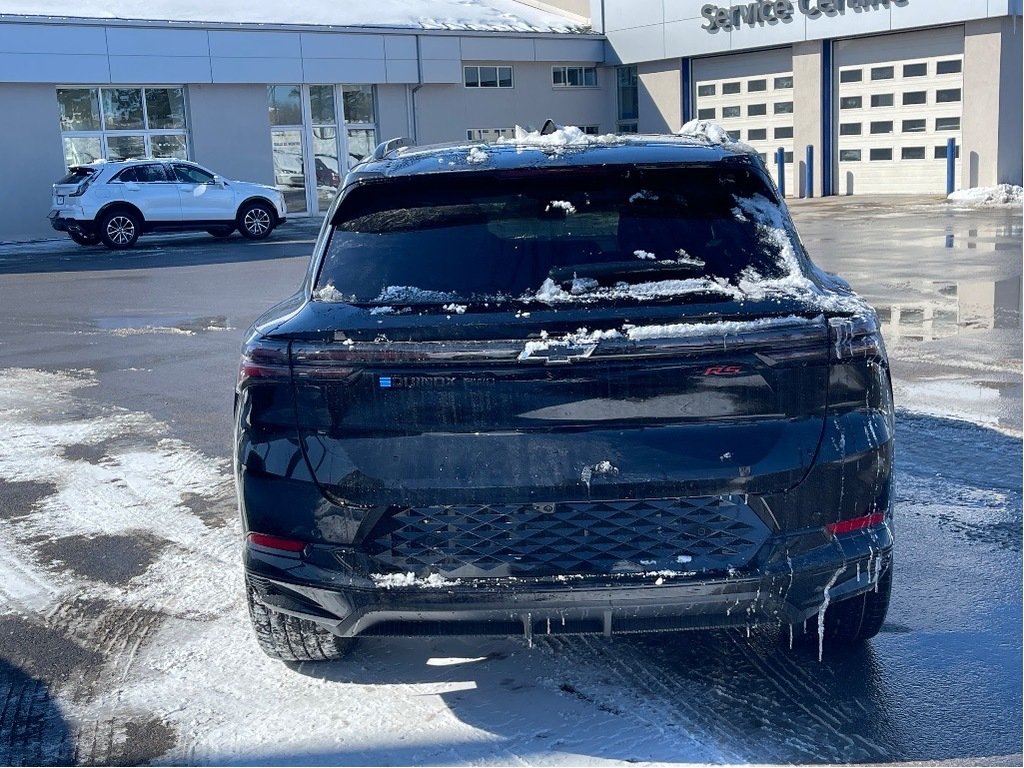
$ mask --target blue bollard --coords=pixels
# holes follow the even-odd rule
[[[946,191],[947,196],[955,191],[956,187],[955,182],[956,143],[955,138],[950,138],[947,142],[946,158],[947,162],[947,168]]]
[[[805,188],[806,193],[805,197],[809,199],[814,197],[814,152],[813,145],[807,145],[806,150]]]
[[[786,195],[785,188],[785,156],[784,149],[780,147],[776,152],[777,174],[780,197],[784,199]]]

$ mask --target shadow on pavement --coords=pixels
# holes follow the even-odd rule
[[[59,705],[52,697],[47,684],[0,656],[0,765],[10,766],[67,765],[72,762],[73,752],[69,729]]]

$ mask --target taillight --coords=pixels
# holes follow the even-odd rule
[[[92,182],[96,175],[97,174],[90,174],[85,180],[81,182],[75,190],[67,195],[70,197],[79,197],[83,195]]]
[[[236,389],[240,391],[243,387],[255,382],[288,382],[290,377],[288,342],[255,338],[246,343],[240,364]]]
[[[829,319],[831,357],[837,361],[885,357],[885,348],[876,317],[872,315],[847,318],[833,318]]]
[[[295,553],[302,552],[306,546],[306,542],[299,540],[280,537],[258,533],[249,533],[247,539],[250,544],[270,549],[291,553]]]
[[[824,528],[826,534],[830,536],[836,536],[861,530],[880,525],[885,521],[885,514],[881,512],[876,512],[860,517],[828,524]]]

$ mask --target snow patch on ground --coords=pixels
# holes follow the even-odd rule
[[[975,188],[953,192],[946,197],[948,201],[974,207],[1021,206],[1024,202],[1024,187],[1008,184],[1001,184],[996,186]]]

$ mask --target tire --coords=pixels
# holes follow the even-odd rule
[[[888,568],[879,579],[877,587],[861,595],[837,603],[828,607],[825,613],[824,631],[826,643],[834,646],[853,645],[876,636],[884,623],[890,603],[892,584],[893,566],[891,562]]]
[[[353,638],[341,638],[314,622],[279,613],[266,607],[246,578],[247,599],[250,617],[258,645],[269,657],[284,661],[327,661],[340,659],[348,654],[355,642]]]
[[[220,227],[207,229],[206,232],[214,238],[223,239],[230,237],[234,230],[234,226],[226,226],[224,227]]]
[[[117,250],[131,248],[136,243],[141,232],[141,221],[139,215],[127,209],[117,209],[107,213],[99,221],[99,237],[108,248]]]
[[[95,233],[75,232],[68,232],[69,237],[77,244],[83,246],[89,246],[99,244],[99,235]]]
[[[270,235],[274,227],[274,213],[266,203],[255,201],[244,204],[239,211],[237,218],[237,227],[239,231],[246,239],[255,240],[262,240]]]

